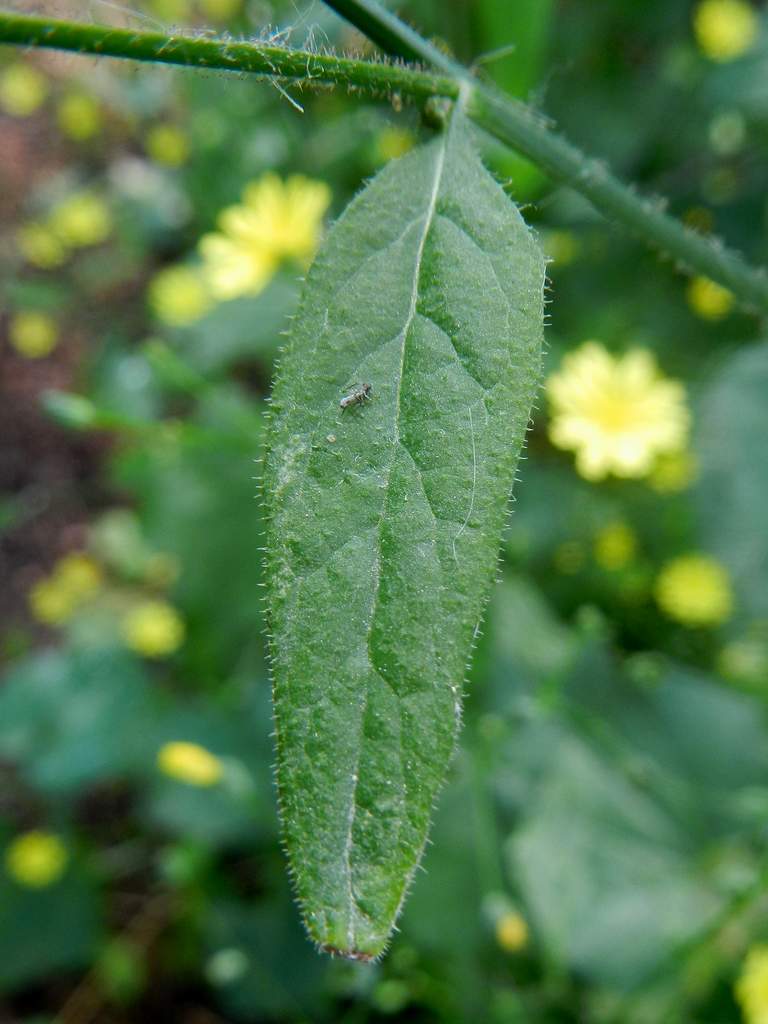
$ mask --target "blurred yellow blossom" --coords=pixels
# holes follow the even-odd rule
[[[12,316],[9,325],[9,339],[13,347],[23,356],[33,359],[45,357],[55,348],[58,340],[58,328],[54,319],[46,314],[37,311],[30,310],[19,312]]]
[[[662,453],[679,449],[687,436],[689,417],[683,384],[664,378],[659,372],[653,355],[645,349],[635,349],[620,357],[613,357],[599,342],[589,341],[564,357],[560,370],[548,379],[547,388],[551,412],[550,439],[557,447],[576,451],[576,469],[586,479],[597,481],[611,473],[623,478],[640,478],[649,473],[656,458]]]
[[[734,297],[731,292],[715,282],[705,277],[695,277],[690,282],[687,289],[687,300],[692,311],[703,319],[714,320],[721,319],[729,313],[734,303]]]
[[[48,85],[45,76],[30,64],[19,62],[10,65],[0,73],[0,108],[6,113],[15,117],[25,117],[34,113],[45,101],[48,91]]]
[[[84,552],[72,552],[58,561],[54,568],[54,579],[78,601],[84,600],[93,596],[99,589],[103,581],[103,573],[100,565],[92,558]]]
[[[543,240],[543,246],[550,260],[558,266],[565,266],[573,262],[578,252],[578,241],[572,232],[565,230],[552,230],[547,232]]]
[[[745,1024],[768,1024],[768,945],[760,944],[750,948],[734,988],[736,1000],[740,1006]]]
[[[108,206],[102,198],[90,190],[83,190],[72,194],[57,205],[52,211],[48,222],[51,229],[64,244],[73,247],[85,247],[99,244],[107,238],[112,229],[112,217]]]
[[[155,125],[149,129],[145,138],[145,148],[151,159],[160,164],[171,167],[177,167],[184,163],[189,155],[189,144],[186,134],[179,128],[173,124],[166,123]]]
[[[148,601],[138,605],[128,613],[123,622],[123,636],[128,647],[147,657],[160,657],[173,653],[181,646],[185,634],[184,624],[177,612],[171,605],[163,601]]]
[[[202,13],[212,20],[217,21],[227,20],[235,16],[240,10],[242,6],[242,0],[198,0],[198,4]]]
[[[601,529],[595,537],[594,548],[594,554],[595,560],[600,567],[609,571],[615,571],[624,568],[635,556],[637,549],[637,539],[633,530],[625,522],[617,521],[608,524]]]
[[[30,590],[28,597],[31,612],[35,619],[44,624],[54,626],[61,625],[71,617],[75,609],[76,603],[71,593],[54,578],[46,578],[35,584]]]
[[[207,284],[200,270],[190,266],[178,265],[163,269],[156,274],[149,286],[149,302],[153,312],[159,319],[171,326],[184,326],[196,321],[210,309],[213,301]]]
[[[699,47],[706,56],[717,62],[725,62],[730,61],[744,54],[753,44],[757,38],[759,27],[757,14],[751,4],[745,0],[702,0],[695,9],[693,20],[694,34]]]
[[[180,24],[188,20],[192,13],[190,0],[149,0],[149,7],[157,16],[165,21]]]
[[[509,911],[500,915],[496,922],[495,933],[498,945],[506,952],[515,953],[525,948],[528,942],[529,933],[528,926],[524,918],[517,911]]]
[[[21,226],[16,233],[16,244],[23,257],[31,264],[42,269],[51,269],[61,266],[65,261],[68,254],[65,247],[53,231],[46,225],[36,222],[30,222]]]
[[[305,267],[310,263],[319,243],[323,217],[332,197],[327,184],[295,174],[284,182],[276,174],[268,173],[247,185],[243,193],[243,203],[223,210],[218,219],[219,232],[204,235],[198,244],[205,263],[206,275],[214,295],[220,299],[229,299],[246,294],[257,294],[266,286],[282,262],[289,259]]]
[[[730,580],[725,568],[717,561],[707,555],[691,554],[676,558],[665,565],[655,581],[655,595],[658,605],[669,617],[689,626],[714,626],[725,622],[732,614],[733,598]]]
[[[415,141],[413,133],[407,129],[393,125],[386,127],[380,131],[376,139],[376,154],[379,161],[385,162],[402,156],[414,147]]]
[[[206,787],[217,784],[223,776],[223,766],[221,760],[205,748],[195,743],[180,741],[165,743],[158,753],[157,764],[160,771],[173,778],[191,785]]]
[[[679,492],[684,490],[696,479],[697,471],[697,464],[693,453],[688,449],[682,449],[661,455],[655,462],[648,479],[648,483],[653,489],[662,494]]]
[[[101,130],[103,122],[102,112],[98,101],[88,93],[80,90],[73,90],[66,93],[58,102],[56,114],[59,128],[64,136],[76,141],[84,141],[93,137]]]
[[[83,552],[74,552],[57,561],[50,576],[40,581],[31,588],[29,595],[30,610],[37,620],[49,625],[60,625],[70,619],[79,605],[93,596],[99,589],[103,581],[102,569],[95,560]]]
[[[31,888],[43,888],[56,882],[63,875],[68,859],[67,849],[59,837],[53,834],[41,831],[30,831],[19,836],[10,843],[5,852],[5,866],[8,874],[20,885]]]

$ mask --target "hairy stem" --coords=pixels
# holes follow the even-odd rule
[[[129,30],[0,12],[0,42],[65,50],[88,54],[248,73],[303,85],[343,85],[371,95],[390,97],[396,93],[419,104],[436,95],[457,99],[462,86],[468,115],[482,128],[532,161],[556,180],[569,185],[589,199],[596,209],[690,271],[709,277],[729,289],[745,307],[768,313],[768,279],[764,270],[752,267],[717,242],[695,233],[664,212],[662,201],[642,196],[614,176],[601,161],[590,158],[554,132],[532,109],[471,78],[469,72],[420,36],[373,0],[326,0],[332,6],[393,56],[411,58],[436,65],[439,75],[400,66],[351,59],[257,43]]]
[[[473,82],[468,91],[467,114],[484,130],[529,159],[554,179],[570,186],[589,199],[593,206],[609,219],[622,224],[650,246],[669,256],[683,269],[709,277],[729,289],[746,308],[768,313],[768,277],[763,269],[753,268],[719,242],[705,237],[687,228],[678,220],[664,212],[664,201],[654,197],[643,197],[612,174],[603,162],[587,156],[552,130],[535,111],[492,87],[471,79],[467,70],[435,47],[375,0],[325,0],[326,4],[334,9],[389,54],[430,64],[460,80]]]
[[[454,79],[421,72],[396,64],[388,64],[344,58],[260,43],[140,31],[0,12],[0,43],[49,48],[84,54],[179,65],[251,74],[303,85],[345,85],[373,95],[388,96],[398,93],[420,103],[433,96],[457,97],[459,87]]]

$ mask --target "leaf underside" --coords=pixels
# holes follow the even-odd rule
[[[544,261],[518,211],[478,160],[464,123],[456,114],[448,132],[385,168],[353,202],[331,231],[308,276],[275,389],[264,481],[267,528],[268,596],[281,814],[292,874],[309,935],[324,948],[352,958],[367,959],[382,953],[425,844],[431,809],[451,757],[460,716],[462,683],[475,634],[494,574],[511,485],[540,374]],[[370,398],[343,410],[339,400],[370,383]]]

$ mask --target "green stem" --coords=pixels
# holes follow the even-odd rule
[[[458,96],[458,84],[451,78],[436,76],[397,65],[349,59],[257,43],[139,31],[0,12],[0,43],[49,48],[87,54],[254,74],[260,76],[303,85],[344,85],[371,94],[389,96],[398,93],[421,103],[432,96]]]
[[[588,157],[555,133],[530,108],[471,78],[468,72],[372,0],[326,0],[395,56],[418,57],[449,74],[431,74],[397,65],[348,59],[256,43],[135,31],[0,12],[0,42],[65,50],[89,54],[248,73],[303,85],[342,85],[373,95],[391,97],[394,93],[421,104],[434,95],[456,99],[463,86],[468,115],[482,128],[538,165],[554,179],[577,189],[605,216],[624,225],[648,244],[669,255],[681,267],[712,279],[729,289],[745,307],[768,313],[768,279],[764,270],[751,267],[717,241],[698,235],[664,212],[662,201],[642,196],[616,178],[602,162]]]
[[[424,38],[374,0],[325,0],[326,4],[351,23],[386,53],[412,62],[428,64],[455,78],[467,77],[468,73],[461,65]]]
[[[709,277],[732,291],[746,308],[768,313],[768,278],[763,268],[752,268],[718,240],[705,238],[663,211],[664,201],[654,197],[643,197],[612,174],[603,162],[587,156],[553,131],[535,111],[490,86],[471,79],[467,70],[442,53],[375,0],[324,0],[328,4],[392,56],[405,56],[431,64],[459,80],[471,81],[466,112],[484,130],[532,161],[554,179],[572,187],[590,200],[593,206],[609,219],[621,223],[650,246],[671,257],[683,269]]]

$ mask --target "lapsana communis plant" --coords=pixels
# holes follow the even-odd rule
[[[334,0],[333,5],[400,63],[361,61],[260,43],[121,30],[11,14],[0,15],[0,41],[260,75],[280,85],[343,86],[392,102],[437,107],[437,130],[416,150],[385,168],[350,205],[328,236],[309,272],[274,392],[263,488],[267,527],[267,584],[281,810],[292,875],[310,935],[323,949],[356,959],[372,959],[384,950],[426,841],[430,812],[447,770],[460,719],[463,676],[492,579],[511,486],[538,381],[542,338],[544,259],[517,210],[476,156],[474,134],[481,127],[585,195],[597,209],[753,309],[768,311],[767,278],[716,244],[688,230],[557,135],[531,111],[481,83],[371,0]]]

